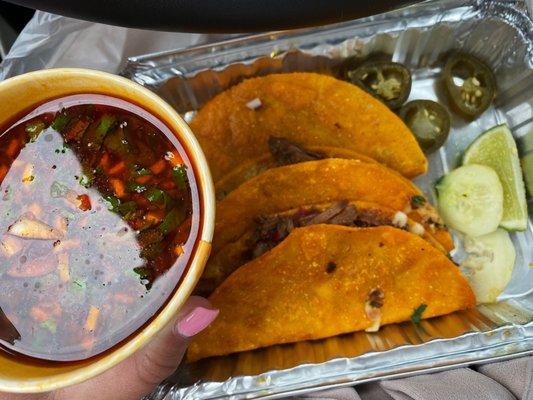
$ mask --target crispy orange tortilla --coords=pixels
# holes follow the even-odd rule
[[[381,309],[381,325],[408,321],[420,304],[428,305],[421,318],[430,318],[475,306],[474,294],[457,267],[443,254],[416,235],[392,227],[362,228],[350,228],[331,225],[315,225],[294,230],[280,245],[235,271],[208,299],[221,312],[213,324],[195,338],[189,348],[188,359],[193,361],[203,358],[254,349],[272,345],[327,337],[369,328],[373,324],[365,309],[371,290],[380,289],[384,296]]]
[[[190,125],[200,143],[209,162],[215,183],[243,162],[261,157],[268,152],[268,137],[273,136],[282,137],[302,146],[330,146],[352,150],[377,160],[407,177],[414,177],[427,171],[427,161],[412,133],[402,121],[382,103],[356,86],[329,76],[312,73],[288,73],[271,75],[246,80],[216,96],[200,110]],[[261,102],[261,107],[253,109],[246,105],[257,97]]]
[[[214,255],[226,244],[237,240],[252,226],[254,219],[262,215],[272,214],[304,206],[343,200],[372,202],[399,211],[405,211],[410,218],[425,220],[420,215],[419,210],[411,210],[410,202],[413,196],[421,196],[422,192],[411,182],[393,171],[377,163],[363,163],[356,160],[334,159],[323,159],[270,169],[242,184],[217,205],[213,249]],[[424,221],[423,226],[431,232],[443,231],[441,243],[447,251],[453,248],[453,242],[450,235],[445,228],[437,228]],[[430,205],[426,204],[423,210],[430,210],[438,215]]]
[[[252,160],[248,160],[237,166],[226,175],[216,182],[215,187],[216,199],[219,201],[223,200],[230,192],[246,181],[256,176],[265,170],[277,167],[276,161],[272,155],[269,153]],[[351,150],[326,146],[309,146],[304,149],[314,152],[323,154],[327,158],[339,158],[359,160],[361,162],[376,163],[376,161],[369,157]]]
[[[249,261],[248,256],[249,244],[252,240],[254,236],[255,225],[252,225],[239,239],[224,246],[217,253],[213,253],[207,263],[202,276],[196,288],[196,292],[201,295],[207,295],[211,293],[232,273],[240,266]],[[389,220],[391,226],[395,222],[394,218],[397,212],[390,208],[378,204],[358,201],[351,201],[348,204],[363,213],[374,213],[378,215],[381,220]],[[294,215],[298,212],[305,212],[306,209],[313,209],[321,212],[331,207],[332,203],[301,207],[275,214],[281,217]],[[446,255],[446,250],[427,229],[420,236],[438,250]],[[407,219],[407,224],[403,228],[416,234],[415,222],[411,219]]]

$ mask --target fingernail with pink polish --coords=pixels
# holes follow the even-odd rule
[[[206,308],[202,307],[197,307],[180,319],[177,323],[176,327],[179,334],[185,337],[191,337],[197,334],[203,330],[212,323],[219,313],[219,310]]]

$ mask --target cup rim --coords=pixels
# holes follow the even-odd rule
[[[82,382],[106,371],[130,356],[146,344],[173,319],[192,292],[202,272],[209,255],[214,228],[215,214],[215,199],[213,183],[207,161],[198,141],[189,127],[174,109],[160,97],[148,89],[124,77],[101,71],[81,68],[56,68],[26,73],[0,82],[0,91],[10,88],[23,87],[27,82],[37,79],[43,80],[67,74],[106,82],[138,95],[137,102],[128,95],[123,96],[111,90],[102,90],[100,94],[114,95],[134,102],[163,120],[169,127],[186,150],[195,167],[195,171],[200,197],[202,218],[200,218],[199,235],[189,261],[189,266],[172,295],[157,313],[154,319],[123,342],[102,357],[96,357],[94,362],[89,361],[86,365],[55,375],[30,379],[23,378],[19,380],[0,378],[0,391],[19,393],[32,393],[50,391]],[[71,94],[83,94],[84,90],[73,86],[71,91],[66,90],[59,96],[67,96]],[[143,102],[142,99],[157,106],[157,110]],[[85,93],[93,93],[89,89]],[[58,97],[52,95],[50,99]],[[28,108],[33,106],[28,103]]]

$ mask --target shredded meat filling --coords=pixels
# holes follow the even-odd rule
[[[357,212],[354,207],[348,205],[347,201],[343,200],[336,203],[327,209],[321,212],[316,211],[312,211],[307,215],[298,218],[298,226],[306,226],[318,224],[333,223],[340,225],[344,225],[353,223],[357,216]],[[345,219],[344,223],[338,223],[341,222],[338,217],[334,223],[332,220],[341,215],[345,215]]]
[[[294,229],[295,217],[296,216],[290,217],[262,216],[256,220],[257,226],[252,239],[248,245],[249,249],[246,258],[251,260],[258,257],[274,247],[286,237]]]
[[[265,216],[259,217],[256,221],[256,228],[253,236],[246,245],[248,249],[245,255],[246,259],[250,260],[260,256],[274,247],[288,236],[294,228],[320,224],[331,224],[355,227],[367,227],[388,225],[393,227],[393,221],[385,217],[376,210],[358,210],[345,199],[334,204],[322,212],[314,208],[302,209],[292,215],[280,216]]]
[[[283,138],[277,137],[270,137],[268,141],[269,149],[277,164],[281,166],[284,165],[294,164],[303,162],[317,160],[326,158],[324,154],[309,151]]]

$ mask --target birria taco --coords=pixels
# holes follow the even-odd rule
[[[427,171],[427,161],[412,133],[402,121],[382,103],[356,86],[329,76],[312,73],[288,73],[271,75],[245,80],[213,98],[201,109],[191,123],[191,127],[202,147],[209,163],[215,184],[233,171],[244,168],[247,163],[269,154],[268,140],[271,136],[284,138],[307,149],[317,145],[350,150],[376,160],[408,177],[414,177]]]
[[[260,216],[277,213],[305,206],[309,206],[342,200],[374,203],[397,211],[401,211],[428,230],[447,251],[453,248],[453,242],[436,211],[427,201],[420,190],[411,182],[393,171],[377,163],[367,163],[356,160],[334,159],[311,161],[270,169],[249,180],[230,193],[224,200],[218,203],[213,245],[213,254],[217,253],[224,246],[239,239],[243,234],[253,226],[255,220]]]
[[[279,245],[238,269],[223,282],[208,299],[221,312],[212,325],[194,339],[189,348],[188,359],[192,361],[212,356],[222,355],[284,343],[322,338],[360,330],[374,331],[383,325],[409,320],[416,311],[417,318],[430,318],[475,306],[474,294],[457,267],[441,252],[417,235],[392,227],[357,228],[320,224],[295,229]]]
[[[377,162],[369,157],[348,149],[325,146],[309,146],[305,147],[297,145],[283,138],[273,137],[268,138],[269,149],[269,153],[262,156],[245,162],[236,167],[229,173],[216,182],[215,187],[217,201],[221,201],[233,190],[246,181],[256,176],[265,170],[279,166],[294,164],[309,161],[330,158],[338,158],[358,160],[362,162],[375,163]]]
[[[201,279],[196,289],[197,294],[208,295],[226,279],[235,269],[270,250],[287,237],[295,228],[321,224],[328,224],[357,227],[391,226],[406,230],[420,236],[441,252],[446,253],[442,245],[421,225],[408,218],[406,214],[375,203],[342,200],[334,203],[298,207],[299,208],[279,213],[261,216],[255,220],[253,226],[244,233],[239,239],[224,246],[209,259]]]

